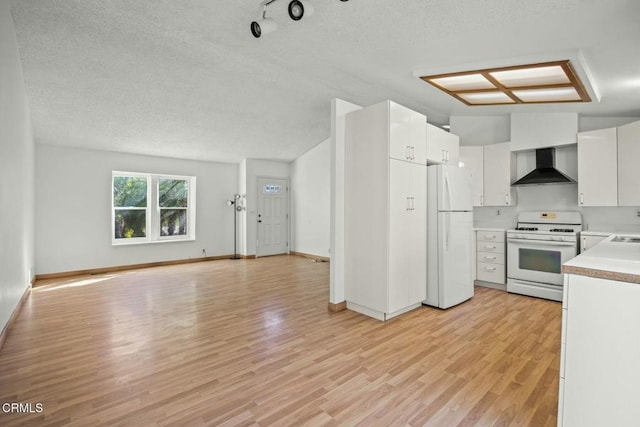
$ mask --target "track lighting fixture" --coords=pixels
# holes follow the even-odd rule
[[[252,21],[250,27],[252,35],[256,38],[260,38],[262,34],[268,34],[275,31],[277,28],[276,22],[271,19],[266,17],[267,6],[276,1],[277,0],[266,0],[261,3],[263,7],[262,18],[255,21]]]
[[[301,20],[303,16],[311,16],[313,13],[313,7],[308,0],[291,0],[288,6],[288,13],[291,19],[295,21]]]
[[[252,21],[250,26],[252,35],[257,38],[261,37],[264,34],[274,32],[277,28],[276,22],[266,16],[267,5],[268,6],[278,0],[263,0],[260,4],[263,8],[261,18],[255,21]],[[311,16],[315,10],[310,0],[290,0],[288,6],[288,13],[290,18],[295,21],[299,21],[305,16]],[[339,0],[345,2],[349,0]]]

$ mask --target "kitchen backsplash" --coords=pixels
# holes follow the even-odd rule
[[[579,207],[577,203],[578,197],[576,184],[549,184],[518,187],[518,205],[513,207],[474,207],[474,227],[501,228],[509,229],[515,227],[519,211],[578,211],[582,213],[583,226],[585,230],[602,231],[624,231],[640,233],[640,219],[637,215],[640,207]]]

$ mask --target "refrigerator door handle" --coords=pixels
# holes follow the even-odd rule
[[[445,225],[445,249],[447,252],[449,247],[449,243],[451,224],[451,215],[449,212],[446,216]]]
[[[451,210],[451,188],[450,188],[448,175],[444,172],[445,186],[447,199],[445,204],[444,209],[448,211]]]

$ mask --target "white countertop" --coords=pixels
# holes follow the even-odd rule
[[[640,234],[633,234],[617,233],[610,236],[587,251],[583,254],[577,256],[563,265],[563,272],[571,274],[575,274],[621,281],[627,282],[640,283],[640,243],[620,242],[611,241],[618,235],[633,236],[640,238]]]

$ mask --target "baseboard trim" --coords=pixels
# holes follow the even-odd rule
[[[230,255],[214,256],[176,260],[137,264],[125,265],[91,269],[69,271],[56,273],[40,274],[35,276],[36,286],[37,287],[37,281],[41,280],[62,278],[74,276],[99,274],[122,271],[145,268],[154,267],[175,265],[201,262],[227,259],[231,259],[234,255]],[[247,257],[240,255],[240,259],[247,259]]]
[[[291,255],[303,257],[311,259],[317,262],[330,262],[330,258],[316,255],[299,252],[291,251],[289,254]]]
[[[29,297],[32,286],[31,283],[25,291],[22,296],[7,323],[2,330],[0,334],[0,351],[3,346],[9,331],[12,327],[20,312],[24,304]]]
[[[344,301],[340,303],[333,303],[329,302],[328,306],[328,310],[331,312],[338,312],[346,310],[347,306],[347,305],[346,301]]]
[[[506,284],[501,284],[483,281],[477,280],[475,280],[474,283],[477,286],[485,287],[504,291],[508,291],[507,290]]]

